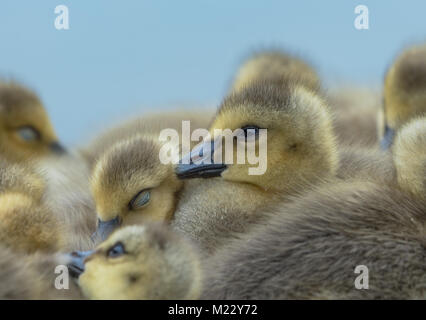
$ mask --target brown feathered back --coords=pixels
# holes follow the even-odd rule
[[[284,205],[271,212],[271,220],[227,246],[205,263],[208,267],[203,298],[212,299],[418,299],[425,299],[426,277],[426,235],[424,227],[426,220],[426,204],[424,200],[414,199],[396,188],[363,182],[337,184],[306,195],[291,204]],[[354,272],[358,265],[366,265],[369,271],[369,290],[356,289],[355,280],[359,275]]]

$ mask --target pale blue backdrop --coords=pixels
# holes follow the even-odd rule
[[[426,1],[376,0],[271,1],[229,0],[130,1],[82,0],[67,1],[61,0],[1,0],[0,5],[0,75],[18,79],[36,90],[44,100],[61,140],[69,144],[78,144],[107,124],[127,115],[180,103],[204,104],[216,104],[220,102],[235,68],[250,51],[264,47],[280,46],[306,57],[319,69],[327,84],[350,82],[366,85],[380,85],[386,67],[398,51],[405,45],[425,40],[426,32]],[[70,30],[59,31],[54,28],[54,8],[61,4],[68,5],[70,13]],[[370,13],[370,29],[362,31],[354,29],[355,7],[359,4],[367,5]]]

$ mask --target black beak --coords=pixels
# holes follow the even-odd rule
[[[66,154],[67,152],[66,150],[59,142],[55,141],[50,144],[50,149],[55,153],[59,155]]]
[[[385,132],[380,144],[381,149],[386,150],[388,150],[392,145],[395,135],[395,130],[394,130],[390,128],[386,125],[385,128]]]
[[[98,220],[98,224],[97,229],[93,235],[92,236],[92,240],[96,241],[94,242],[96,243],[104,241],[112,232],[120,226],[120,220],[118,216],[117,217],[111,220],[107,221],[103,221],[99,219]]]
[[[221,148],[221,143],[216,143],[213,141],[209,141],[199,144],[194,147],[190,153],[182,157],[180,163],[176,166],[175,171],[178,178],[182,180],[186,179],[197,178],[207,178],[218,177],[227,167],[225,164],[215,161],[214,153],[216,148]]]
[[[182,180],[186,179],[197,178],[209,178],[216,177],[220,176],[222,172],[226,169],[226,166],[222,164],[197,164],[192,163],[188,164],[178,164],[175,170],[178,178]]]
[[[75,251],[70,254],[71,258],[71,262],[68,265],[68,267],[69,273],[72,277],[77,278],[84,272],[85,268],[84,261],[85,263],[86,258],[90,256],[94,251],[83,251],[85,252],[79,251]]]

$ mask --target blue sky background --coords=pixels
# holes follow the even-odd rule
[[[219,103],[236,68],[244,57],[253,50],[275,46],[283,47],[306,58],[316,66],[327,84],[355,83],[363,85],[380,86],[386,67],[403,46],[426,40],[426,1],[376,0],[329,0],[293,1],[207,0],[153,1],[61,0],[2,0],[0,4],[0,76],[17,78],[37,91],[43,99],[60,138],[67,144],[79,144],[103,127],[115,120],[148,110],[158,110],[167,106],[185,103],[204,105]],[[354,8],[360,4],[368,5],[370,15],[370,29],[359,31],[354,28]],[[59,31],[54,28],[54,8],[61,4],[67,5],[70,12],[70,29]]]

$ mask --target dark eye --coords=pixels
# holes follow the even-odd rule
[[[18,134],[21,139],[25,141],[30,142],[41,139],[40,138],[40,133],[34,128],[30,126],[23,126],[25,127],[18,128],[17,131]]]
[[[150,190],[142,190],[130,201],[129,206],[130,209],[133,210],[139,209],[146,205],[147,205],[150,200]]]
[[[126,253],[125,250],[124,245],[120,242],[118,242],[107,251],[107,256],[110,258],[115,258],[120,256]]]
[[[260,128],[254,125],[247,125],[241,128],[244,132],[246,139],[249,137],[253,137],[253,136],[257,139],[259,135],[259,130]]]

